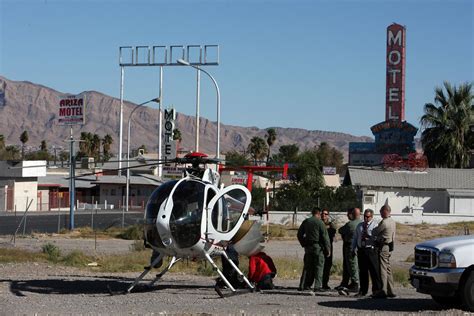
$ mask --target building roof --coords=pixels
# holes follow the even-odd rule
[[[60,187],[69,188],[69,180],[67,176],[61,175],[46,175],[46,176],[38,178],[38,187]],[[95,186],[95,184],[92,184],[91,181],[95,180],[96,176],[82,176],[84,177],[79,177],[75,179],[75,188],[91,188]]]
[[[474,190],[474,169],[459,169],[437,168],[429,168],[422,172],[410,171],[390,171],[379,169],[373,169],[365,167],[357,167],[349,166],[344,182],[356,186],[385,187],[424,189],[459,189]]]
[[[130,175],[130,184],[137,185],[149,185],[158,186],[162,184],[163,182],[159,177],[150,175]],[[121,184],[126,185],[126,176],[115,176],[105,175],[99,177],[95,180],[90,183],[95,184]]]

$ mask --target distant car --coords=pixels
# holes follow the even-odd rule
[[[463,306],[470,311],[474,311],[474,235],[458,236],[431,240],[415,245],[415,263],[410,269],[410,277],[411,283],[420,293],[430,294],[437,303],[448,306]]]

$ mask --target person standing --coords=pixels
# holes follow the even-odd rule
[[[396,297],[393,290],[394,288],[391,264],[390,263],[391,252],[393,251],[394,240],[396,229],[395,221],[391,217],[391,209],[389,205],[385,205],[381,207],[380,212],[382,220],[376,228],[374,228],[373,233],[378,250],[380,269],[380,273],[382,285],[382,290],[378,297],[388,297],[392,298]]]
[[[320,208],[315,208],[312,212],[312,216],[303,221],[298,230],[297,236],[300,243],[305,250],[303,272],[300,281],[300,285],[298,290],[311,290],[314,281],[314,291],[320,292],[322,287],[322,280],[324,264],[324,256],[330,256],[330,244],[327,230],[322,220],[317,217],[320,213]]]
[[[353,239],[352,246],[352,254],[353,256],[357,255],[358,261],[360,281],[360,287],[359,291],[356,295],[356,297],[362,297],[367,295],[369,282],[369,272],[372,283],[372,292],[374,297],[378,297],[382,289],[379,268],[379,262],[378,255],[376,251],[372,234],[373,230],[378,224],[373,219],[373,210],[367,208],[364,213],[364,221],[357,225]]]
[[[332,265],[333,253],[333,243],[336,232],[336,228],[334,224],[331,220],[329,214],[329,209],[324,208],[321,213],[321,218],[327,230],[330,243],[330,255],[325,257],[324,258],[324,265],[322,283],[322,290],[329,290],[331,289],[328,284]]]
[[[359,273],[358,262],[357,257],[351,255],[351,250],[353,237],[357,226],[361,221],[360,216],[360,208],[352,208],[347,211],[347,216],[349,220],[345,225],[338,229],[338,233],[340,234],[343,241],[343,277],[340,285],[335,290],[341,290],[346,289],[351,292],[359,292]]]

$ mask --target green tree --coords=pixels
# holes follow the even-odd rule
[[[316,151],[318,159],[322,167],[323,166],[327,166],[336,167],[338,173],[339,172],[340,172],[342,168],[343,164],[343,154],[336,149],[337,148],[331,147],[328,143],[324,142],[321,142]]]
[[[5,149],[5,139],[3,134],[0,134],[0,151],[6,150]]]
[[[91,156],[95,158],[95,160],[99,160],[100,156],[101,139],[98,134],[93,134],[92,137],[90,148],[90,152]]]
[[[176,127],[173,131],[173,140],[178,140],[176,141],[181,142],[182,140],[182,135],[181,131],[177,128]]]
[[[275,129],[271,128],[269,128],[268,130],[267,128],[266,140],[267,146],[268,144],[267,162],[267,165],[270,159],[271,150],[271,146],[275,143],[276,139],[276,133]]]
[[[25,144],[28,142],[29,138],[28,132],[25,129],[20,136],[20,140],[22,144],[22,148],[21,155],[22,159],[24,159],[25,148]]]
[[[18,160],[21,158],[21,154],[19,149],[15,146],[11,145],[5,147],[4,150],[0,150],[0,160]]]
[[[177,141],[176,148],[176,156],[178,156],[178,151],[179,151],[182,139],[182,135],[181,131],[177,128],[176,127],[173,131],[173,140]]]
[[[250,164],[248,159],[245,154],[243,154],[235,150],[234,150],[227,152],[225,155],[225,161],[226,166],[243,166],[248,165]]]
[[[90,157],[91,155],[92,138],[93,138],[92,134],[88,132],[81,132],[81,134],[79,146],[79,151],[77,154],[78,157]]]
[[[68,161],[69,161],[69,152],[67,151],[61,151],[59,154],[59,158],[61,162]]]
[[[25,160],[44,160],[49,161],[54,159],[54,157],[53,157],[46,151],[39,150],[39,151],[30,152],[26,154],[25,155]]]
[[[323,186],[323,177],[321,172],[316,150],[306,150],[297,156],[293,166],[289,172],[291,174],[290,183],[282,186],[276,194],[275,201],[275,209],[277,210],[296,211],[307,211],[318,205],[319,191]]]
[[[255,165],[257,165],[257,161],[260,160],[264,159],[266,155],[268,150],[266,142],[261,138],[257,136],[254,136],[251,140],[249,145],[247,149],[251,157],[254,161]]]
[[[328,208],[332,212],[345,212],[348,208],[357,207],[361,207],[360,203],[357,198],[356,190],[351,186],[341,186],[337,188],[327,187],[322,187],[319,191],[319,203],[320,207]]]
[[[468,83],[462,84],[458,87],[447,82],[444,82],[444,91],[442,87],[437,87],[435,90],[434,104],[430,103],[425,104],[424,109],[425,114],[421,117],[420,122],[423,128],[421,139],[424,152],[427,157],[431,167],[464,168],[468,166],[470,158],[470,144],[472,141],[472,136],[471,127],[474,123],[474,96],[472,90],[472,84]]]
[[[252,198],[251,205],[255,210],[258,213],[262,213],[264,209],[264,205],[266,193],[266,189],[264,188],[257,188],[253,187],[251,192]]]
[[[282,163],[293,163],[297,160],[299,152],[299,146],[296,144],[292,144],[290,145],[284,145],[280,146],[278,154],[277,154],[273,156],[273,160]]]
[[[42,140],[40,146],[40,151],[48,152],[46,151],[48,151],[47,148],[47,144],[46,140]]]
[[[103,157],[104,161],[108,161],[111,157],[111,146],[113,142],[113,139],[111,135],[110,134],[106,134],[102,140],[103,153]]]

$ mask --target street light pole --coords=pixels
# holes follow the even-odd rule
[[[129,116],[128,120],[128,124],[127,145],[127,162],[126,183],[126,210],[128,213],[129,207],[129,198],[130,178],[130,171],[129,167],[130,163],[129,158],[130,160],[130,139],[131,121],[133,113],[140,107],[147,104],[151,102],[154,102],[161,104],[160,98],[155,98],[150,100],[143,103],[137,105],[132,111]]]
[[[201,68],[191,64],[189,62],[182,59],[177,59],[177,63],[182,65],[189,66],[203,72],[211,79],[214,84],[216,90],[217,96],[217,135],[216,140],[217,144],[216,149],[216,158],[220,158],[220,93],[218,85],[214,77],[205,70]],[[200,131],[196,130],[196,134]]]

